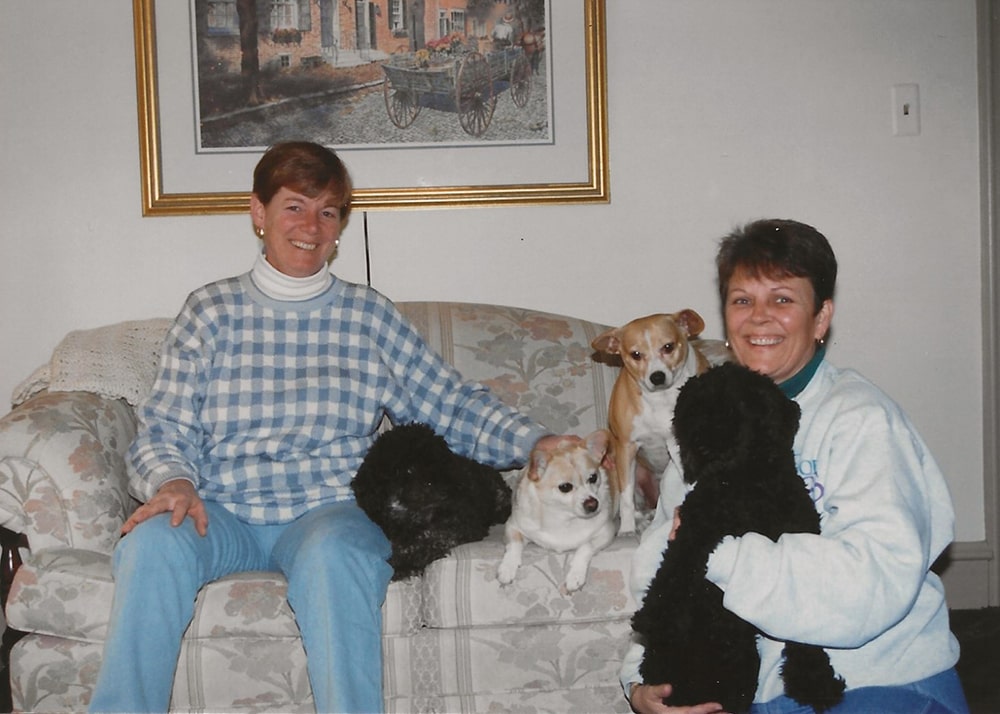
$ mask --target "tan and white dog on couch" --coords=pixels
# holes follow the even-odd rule
[[[637,485],[650,506],[655,504],[658,493],[658,479],[670,460],[670,449],[673,442],[672,420],[675,403],[680,388],[686,380],[707,370],[711,363],[725,360],[724,356],[716,355],[710,360],[692,340],[704,330],[704,321],[695,310],[685,309],[675,313],[650,315],[632,320],[623,326],[606,331],[592,341],[592,346],[599,354],[620,356],[622,367],[612,390],[609,407],[609,429],[612,435],[612,449],[615,456],[615,484],[620,518],[619,533],[634,533],[636,520],[635,491]]]
[[[610,544],[616,536],[614,499],[612,495],[611,436],[609,430],[599,429],[584,438],[567,438],[551,451],[533,453],[529,465],[521,471],[513,491],[511,514],[505,526],[505,551],[497,571],[498,583],[508,585],[514,581],[521,562],[526,543],[533,542],[544,548],[560,553],[572,551],[562,588],[567,593],[580,589],[586,582],[590,561],[596,553]]]

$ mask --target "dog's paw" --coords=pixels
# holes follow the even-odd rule
[[[582,588],[586,581],[587,575],[587,568],[583,567],[582,572],[577,572],[582,569],[573,569],[568,572],[564,585],[566,593],[572,593]]]
[[[595,552],[594,548],[589,542],[576,550],[570,560],[564,584],[566,592],[574,592],[580,589],[585,583],[587,578],[590,562]]]
[[[502,585],[509,585],[515,580],[517,571],[520,564],[518,561],[505,557],[501,562],[497,570],[497,580]]]
[[[623,495],[619,507],[619,520],[618,535],[635,534],[637,512],[632,504],[627,500],[629,496]]]

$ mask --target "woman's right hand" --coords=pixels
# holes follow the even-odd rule
[[[185,479],[175,479],[165,483],[149,501],[139,507],[122,526],[120,534],[125,535],[130,532],[140,523],[161,513],[168,512],[172,513],[171,526],[178,527],[186,517],[191,517],[199,535],[205,536],[207,532],[208,518],[204,503],[191,482]]]
[[[688,706],[675,707],[664,704],[664,700],[669,697],[672,692],[672,687],[668,684],[659,685],[635,684],[632,688],[630,698],[632,710],[638,714],[723,714],[723,709],[719,703],[710,703]]]

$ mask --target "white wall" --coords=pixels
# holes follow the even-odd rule
[[[605,205],[368,213],[374,285],[394,299],[450,299],[518,304],[618,323],[648,312],[694,307],[707,319],[709,336],[721,335],[711,265],[717,238],[736,224],[760,216],[791,217],[814,224],[829,236],[842,263],[831,359],[861,369],[900,401],[916,421],[948,475],[958,511],[958,540],[983,539],[982,387],[976,37],[973,0],[608,0],[608,73],[612,203]],[[0,189],[4,215],[0,228],[6,258],[0,264],[0,395],[4,396],[47,355],[66,331],[123,320],[174,314],[190,288],[248,268],[256,246],[246,218],[230,216],[141,218],[140,205],[131,3],[126,0],[74,3],[58,0],[0,1]],[[899,83],[920,84],[922,134],[899,139],[891,135],[890,86]],[[335,271],[349,279],[365,279],[360,213],[349,226]]]

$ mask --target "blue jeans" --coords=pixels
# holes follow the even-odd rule
[[[309,678],[318,712],[376,712],[382,710],[381,607],[393,572],[387,561],[392,548],[382,532],[353,501],[322,506],[285,525],[248,525],[217,504],[206,502],[209,520],[207,536],[199,537],[189,517],[179,527],[171,527],[168,514],[161,514],[139,525],[117,545],[112,568],[116,586],[103,663],[89,709],[94,712],[165,712],[168,708],[182,637],[193,615],[195,599],[200,587],[227,574],[252,570],[281,571],[288,578],[288,599],[302,636]]]
[[[969,714],[969,709],[956,671],[952,668],[939,674],[911,684],[885,687],[863,687],[846,691],[842,702],[837,706],[827,710],[824,714],[871,714],[876,712],[880,714]],[[813,709],[798,703],[785,695],[764,703],[751,705],[751,714],[813,714]]]

